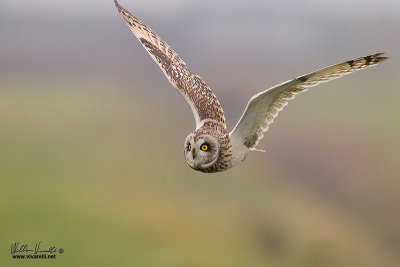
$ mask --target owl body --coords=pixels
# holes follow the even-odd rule
[[[189,70],[185,63],[172,48],[144,23],[118,4],[117,0],[113,1],[130,29],[153,59],[159,66],[165,75],[190,107],[193,113],[197,129],[186,138],[184,152],[185,158],[189,166],[195,170],[207,173],[217,172],[226,170],[236,165],[244,160],[250,151],[264,151],[258,148],[258,144],[278,114],[287,104],[289,100],[293,99],[296,95],[324,82],[339,78],[349,73],[375,65],[386,60],[386,57],[382,57],[383,53],[379,53],[354,59],[330,66],[290,80],[265,90],[253,96],[248,103],[244,112],[232,131],[228,133],[222,108],[213,92],[198,75]]]
[[[213,120],[209,120],[202,122],[202,126],[194,131],[193,133],[189,134],[185,142],[184,152],[188,165],[195,170],[207,173],[218,172],[228,169],[234,166],[232,158],[233,158],[233,153],[230,135],[226,130],[225,126],[223,123]],[[202,146],[206,146],[206,149],[202,150]],[[204,156],[199,155],[202,152]]]

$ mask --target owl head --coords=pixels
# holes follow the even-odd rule
[[[196,170],[205,171],[214,165],[217,161],[219,157],[220,153],[220,145],[218,139],[210,134],[197,134],[196,132],[188,135],[185,142],[184,153],[187,162],[190,167]]]

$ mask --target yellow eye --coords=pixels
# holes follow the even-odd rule
[[[201,150],[206,151],[208,150],[208,146],[204,144],[204,145],[201,146]]]
[[[191,145],[189,143],[188,148],[189,152],[191,149]]]

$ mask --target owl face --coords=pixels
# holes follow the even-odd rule
[[[210,135],[206,134],[197,135],[193,133],[186,138],[184,152],[185,157],[187,162],[190,167],[196,170],[200,170],[205,169],[210,167],[217,162],[220,152],[220,146],[218,140],[214,137]]]

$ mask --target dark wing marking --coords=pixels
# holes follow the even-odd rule
[[[375,65],[386,60],[386,57],[381,57],[383,53],[376,54],[359,58],[331,66],[288,81],[261,92],[253,96],[250,100],[241,118],[231,133],[232,145],[239,147],[244,145],[248,148],[257,150],[257,144],[263,138],[263,133],[267,131],[269,127],[273,122],[275,117],[277,117],[279,112],[286,106],[289,100],[294,98],[298,93],[305,92],[309,88],[331,80],[339,78],[345,75],[361,69]]]

